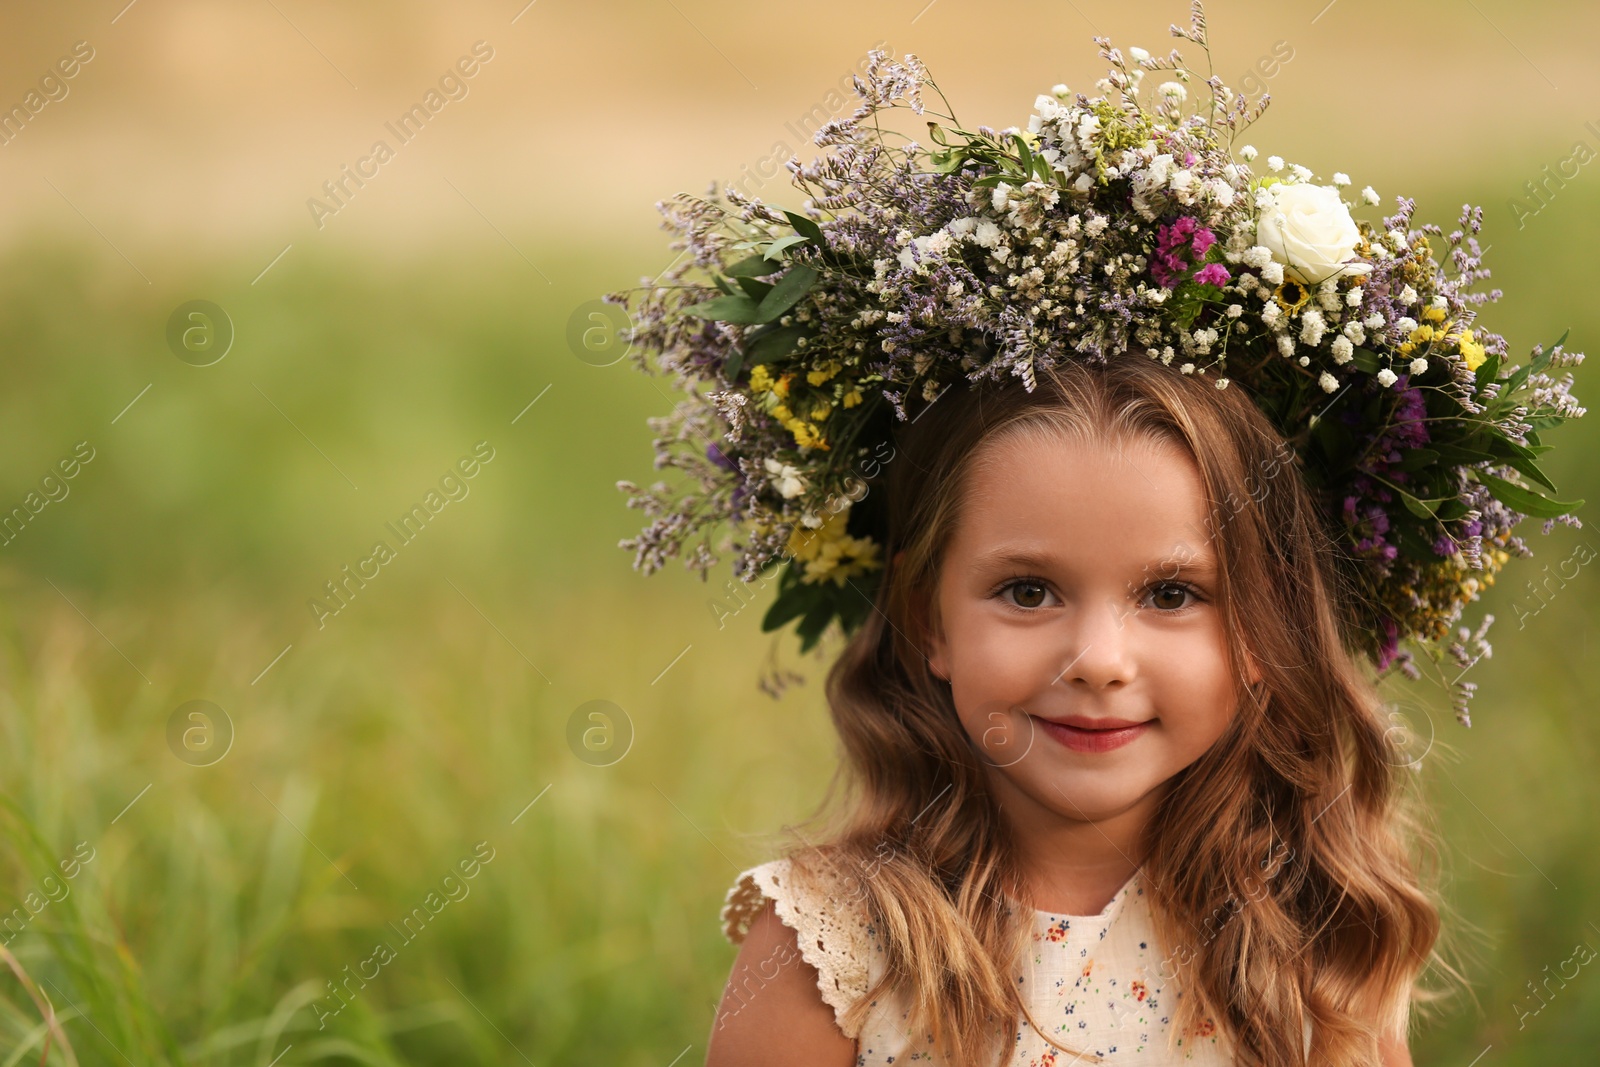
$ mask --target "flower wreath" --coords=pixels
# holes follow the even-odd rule
[[[1476,325],[1475,307],[1501,295],[1467,290],[1485,276],[1477,240],[1483,209],[1465,205],[1455,232],[1411,224],[1412,199],[1378,224],[1353,217],[1345,173],[1318,185],[1311,170],[1270,155],[1258,175],[1255,148],[1233,142],[1267,108],[1188,68],[1176,49],[1164,58],[1094,38],[1111,69],[1091,98],[1060,85],[1038,99],[1026,128],[964,130],[916,55],[895,62],[878,49],[854,85],[860,107],[816,131],[821,159],[786,164],[805,199],[800,212],[777,210],[730,186],[657,204],[686,257],[640,287],[605,297],[631,308],[630,336],[641,370],[652,352],[687,394],[670,417],[654,419],[656,468],[675,467],[691,477],[686,487],[617,485],[652,521],[638,536],[620,541],[647,575],[701,534],[683,562],[704,577],[717,560],[707,530],[727,520],[741,536],[722,542],[746,582],[788,561],[762,629],[797,623],[804,653],[835,620],[852,633],[873,606],[886,535],[881,507],[856,507],[881,476],[893,425],[955,383],[1019,376],[1031,391],[1041,365],[1139,354],[1226,387],[1237,381],[1284,435],[1360,593],[1358,640],[1378,669],[1421,675],[1406,641],[1464,669],[1491,650],[1484,636],[1492,614],[1473,632],[1458,620],[1511,555],[1533,555],[1513,530],[1527,516],[1581,526],[1538,465],[1541,431],[1584,413],[1568,390],[1581,353],[1535,347],[1526,365],[1505,366],[1506,340]],[[895,140],[879,116],[904,107],[927,120],[929,145]],[[1193,0],[1190,27],[1170,31],[1209,52],[1201,0]],[[1448,683],[1463,725],[1474,682]],[[1453,274],[1435,258],[1430,237],[1444,238]],[[923,90],[936,92],[946,111],[927,110]],[[1151,94],[1140,85],[1155,72],[1169,75]],[[1369,186],[1359,202],[1381,203]]]

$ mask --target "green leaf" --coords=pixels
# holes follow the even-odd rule
[[[1491,353],[1486,355],[1485,360],[1479,366],[1475,373],[1475,392],[1480,392],[1495,378],[1501,362],[1499,354]]]
[[[769,261],[777,259],[782,251],[794,245],[807,242],[811,239],[801,234],[794,234],[776,240],[768,247],[762,258]]]
[[[1558,426],[1567,419],[1563,416],[1550,415],[1525,418],[1525,420],[1532,430],[1538,430]],[[1542,446],[1548,448],[1554,446]]]
[[[774,321],[794,306],[815,283],[821,275],[816,269],[805,264],[795,264],[785,273],[761,301],[758,310],[758,317],[754,321],[762,323]]]
[[[1460,444],[1434,443],[1429,446],[1441,462],[1452,465],[1469,465],[1491,461],[1494,457],[1488,452],[1470,448]]]
[[[1563,502],[1552,500],[1523,487],[1480,470],[1474,470],[1473,474],[1495,497],[1507,506],[1526,515],[1544,518],[1554,518],[1572,512],[1582,505],[1584,501]]]
[[[1395,486],[1406,509],[1419,518],[1426,520],[1436,519],[1435,511],[1447,498],[1421,499]]]
[[[1398,465],[1398,469],[1407,472],[1413,472],[1438,462],[1439,454],[1435,451],[1424,448],[1415,448],[1407,451],[1403,456]]]
[[[1437,558],[1433,553],[1430,541],[1411,526],[1397,524],[1391,528],[1391,533],[1398,545],[1409,558],[1417,560]]]
[[[819,585],[801,583],[790,578],[795,572],[793,565],[784,573],[779,592],[763,617],[762,628],[764,632],[778,629],[795,619],[815,609],[820,602],[822,591]]]
[[[1553,492],[1557,492],[1557,488],[1554,484],[1530,458],[1520,457],[1515,457],[1507,460],[1508,464],[1528,478]]]
[[[1377,354],[1369,349],[1362,347],[1357,347],[1352,354],[1354,364],[1360,370],[1368,374],[1376,374],[1379,369],[1379,358]]]
[[[1553,356],[1555,349],[1561,347],[1570,333],[1568,328],[1554,344],[1545,348],[1530,364],[1530,368],[1533,373],[1539,373],[1547,367]]]
[[[1493,433],[1486,439],[1486,448],[1494,457],[1518,457],[1531,458],[1532,454],[1523,446],[1498,433]]]
[[[767,320],[760,317],[761,313],[758,304],[746,295],[727,295],[686,307],[683,313],[699,317],[738,324],[756,324]]]
[[[1528,447],[1497,435],[1489,438],[1489,450],[1495,457],[1503,459],[1505,463],[1554,492],[1557,488],[1533,461],[1537,453]],[[1549,446],[1542,446],[1541,451]]]
[[[835,604],[828,600],[824,600],[807,613],[796,629],[796,634],[802,639],[801,653],[805,654],[819,641],[836,612]]]
[[[766,363],[786,356],[795,350],[797,342],[806,335],[805,328],[798,326],[779,327],[770,325],[751,332],[745,339],[743,354],[746,361],[751,365]]]
[[[1025,139],[1019,134],[1013,134],[1012,137],[1018,148],[1023,173],[1030,173],[1033,165],[1033,154]]]
[[[746,276],[739,276],[735,280],[746,295],[759,304],[775,287],[774,283],[765,282]]]
[[[1178,283],[1172,297],[1168,302],[1168,312],[1174,322],[1185,330],[1189,329],[1207,303],[1219,303],[1221,291],[1218,287],[1207,284],[1196,283],[1191,279],[1184,279]]]
[[[827,248],[826,241],[820,228],[816,222],[804,216],[788,211],[783,212],[797,233],[809,239],[820,248]]]
[[[1515,393],[1531,373],[1532,367],[1530,363],[1519,368],[1507,379],[1499,396],[1508,397]]]
[[[731,277],[756,277],[768,275],[776,272],[781,269],[761,254],[756,254],[741,260],[724,269],[724,273]]]

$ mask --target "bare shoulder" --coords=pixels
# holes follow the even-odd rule
[[[770,898],[750,923],[719,1006],[710,1037],[706,1066],[714,1067],[854,1067],[857,1060],[857,1042],[841,1033],[832,1008],[821,998],[817,970],[800,955],[796,932],[781,921]]]

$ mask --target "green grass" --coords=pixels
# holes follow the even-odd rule
[[[565,348],[568,312],[666,262],[658,244],[581,257],[550,286],[502,247],[464,248],[388,263],[311,252],[287,258],[254,287],[258,263],[169,264],[149,287],[115,260],[38,241],[0,259],[0,336],[10,354],[0,395],[0,503],[18,501],[80,439],[98,454],[0,556],[0,773],[5,781],[0,902],[18,904],[83,841],[95,856],[11,943],[0,980],[0,1063],[106,1064],[493,1063],[654,1065],[698,1063],[733,952],[717,930],[717,908],[737,868],[769,857],[764,835],[810,810],[831,770],[834,746],[811,662],[812,683],[775,703],[754,688],[772,639],[758,632],[759,604],[717,627],[706,586],[675,569],[646,581],[614,543],[641,525],[612,483],[652,478],[647,417],[670,403],[629,366],[588,367]],[[1402,687],[1441,738],[1423,769],[1451,844],[1451,906],[1476,931],[1475,996],[1413,1039],[1417,1063],[1462,1063],[1545,1064],[1600,1038],[1600,983],[1584,969],[1520,1030],[1513,1005],[1580,940],[1599,946],[1600,864],[1593,855],[1596,672],[1587,656],[1592,580],[1587,568],[1517,633],[1513,587],[1493,590],[1495,658],[1477,665],[1476,727],[1462,731],[1432,691]],[[1575,252],[1600,236],[1576,195],[1495,249],[1496,281],[1517,297],[1490,313],[1520,349],[1573,325],[1575,348],[1600,336],[1600,322],[1571,280],[1585,276]],[[321,629],[306,603],[480,439],[497,449],[470,487]],[[162,340],[171,308],[200,296],[227,307],[238,333],[233,352],[208,369],[181,364]],[[236,728],[232,750],[214,766],[188,766],[167,748],[168,717],[193,698],[220,704]],[[635,730],[627,757],[605,768],[580,761],[565,740],[572,712],[594,698],[621,705]],[[407,945],[391,929],[483,840],[495,856]],[[1565,496],[1595,497],[1594,425],[1562,430],[1552,473]],[[320,1031],[312,1002],[383,939],[396,956]],[[1512,576],[1518,586],[1590,535],[1558,528]],[[1501,183],[1422,195],[1425,205],[1492,199]]]

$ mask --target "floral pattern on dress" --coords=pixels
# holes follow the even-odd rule
[[[1018,984],[1032,1016],[1050,1038],[1070,1048],[1092,1054],[1113,1067],[1226,1067],[1233,1062],[1225,1033],[1209,1018],[1191,1033],[1174,1033],[1171,1010],[1184,994],[1164,973],[1167,956],[1159,950],[1141,871],[1136,871],[1097,916],[1077,916],[1034,910],[1034,927]],[[819,970],[819,987],[864,995],[863,982],[875,982],[885,971],[884,955],[873,925],[835,900],[833,931],[856,931],[860,940],[843,957],[837,935],[822,949],[799,937],[800,953]],[[909,1010],[898,996],[873,1002],[857,1037],[857,1067],[915,1063],[936,1067],[949,1067],[930,1053],[910,1050]],[[766,893],[792,895],[803,892],[787,878],[786,860],[776,860],[743,873],[724,908],[724,927],[732,941],[741,916],[762,903],[752,885]],[[1095,1060],[1059,1051],[1019,1018],[1011,1067],[1061,1067]],[[804,900],[794,910],[799,914],[827,912],[827,902]],[[839,1020],[846,997],[829,996]]]

